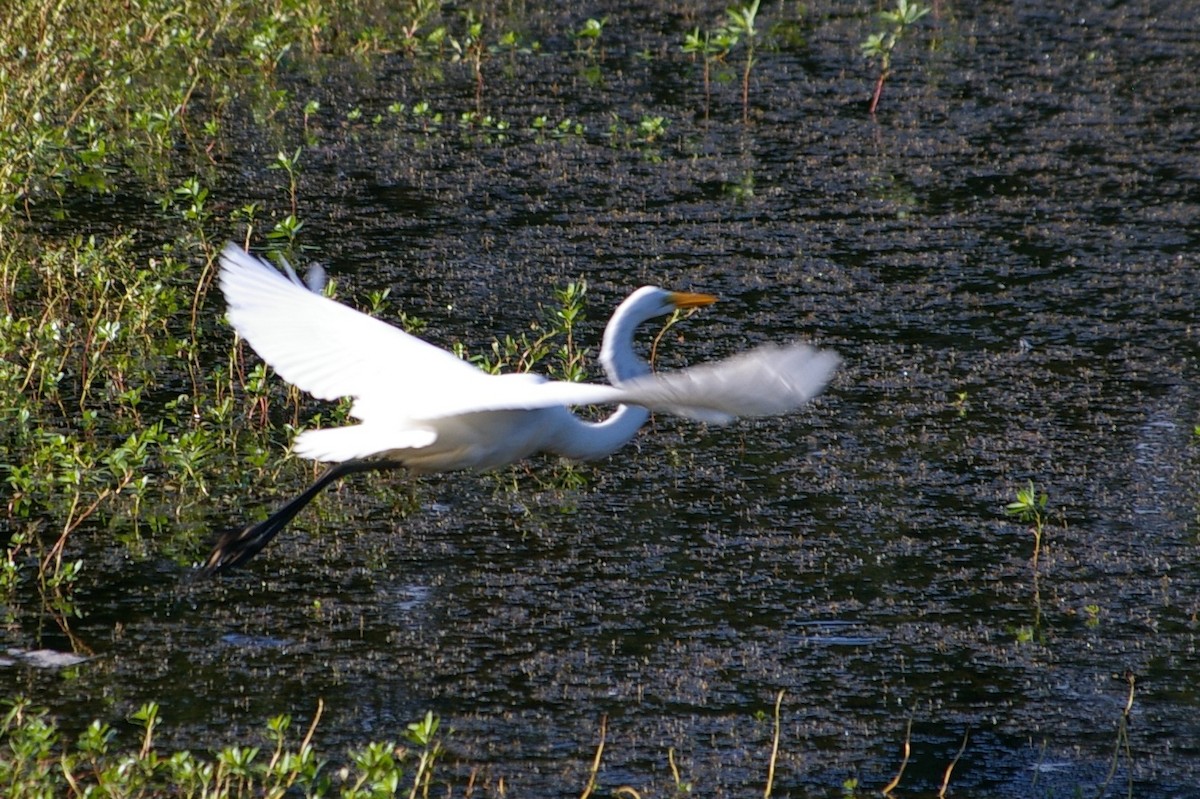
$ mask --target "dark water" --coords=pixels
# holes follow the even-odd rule
[[[394,488],[395,478],[355,478],[313,506],[272,550],[237,577],[191,587],[168,561],[132,562],[97,531],[74,632],[102,657],[64,677],[35,669],[5,668],[4,681],[71,719],[121,718],[149,699],[162,702],[167,736],[188,747],[216,746],[284,711],[306,722],[320,697],[327,706],[317,742],[325,751],[395,735],[430,708],[452,729],[450,764],[484,765],[484,782],[520,796],[559,796],[583,790],[603,718],[608,720],[601,784],[670,794],[669,749],[699,796],[751,796],[765,784],[776,692],[785,690],[776,795],[838,795],[846,778],[878,790],[896,773],[909,720],[913,753],[900,792],[932,795],[966,734],[968,743],[950,781],[956,795],[1007,797],[1097,795],[1113,760],[1130,671],[1137,677],[1129,741],[1106,795],[1200,796],[1200,625],[1197,256],[1200,210],[1200,39],[1186,3],[1069,4],[947,4],[901,47],[876,120],[865,113],[874,78],[857,45],[877,23],[838,5],[813,4],[804,20],[805,44],[760,51],[752,88],[752,123],[743,127],[736,83],[715,83],[711,120],[704,121],[699,68],[677,52],[686,29],[715,25],[722,9],[640,3],[609,13],[596,84],[563,33],[590,14],[530,15],[528,36],[543,41],[543,56],[496,56],[485,65],[484,111],[511,123],[505,142],[457,128],[457,115],[474,108],[473,79],[462,65],[432,71],[398,56],[372,64],[329,63],[287,74],[290,91],[323,103],[299,187],[304,237],[351,295],[389,286],[400,307],[430,321],[429,339],[481,347],[494,335],[518,331],[566,280],[587,278],[594,338],[609,308],[642,282],[717,292],[723,302],[680,326],[663,353],[668,365],[725,355],[764,340],[809,339],[842,352],[847,364],[823,399],[796,416],[713,429],[660,417],[616,457],[586,468],[587,487],[569,493],[545,487],[555,465],[538,462],[498,476],[452,475]],[[226,153],[228,180],[211,202],[282,206],[281,175],[264,167],[299,134],[247,124]],[[1049,494],[1049,523],[1036,574],[1030,533],[1002,512],[1029,479]],[[432,135],[413,123],[369,122],[391,102],[423,99],[448,118]],[[636,125],[643,114],[667,117],[667,135],[650,145],[612,146],[610,124]],[[538,114],[584,122],[584,136],[537,142],[527,125]],[[214,510],[214,528],[238,524],[240,509],[227,501]],[[291,487],[266,487],[244,503],[273,503]],[[759,24],[777,22],[781,8],[764,4]]]

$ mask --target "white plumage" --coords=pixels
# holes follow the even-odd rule
[[[605,457],[631,439],[653,410],[713,423],[726,423],[737,417],[781,414],[797,408],[821,391],[840,362],[838,355],[802,344],[763,346],[728,359],[669,373],[653,374],[632,348],[633,331],[644,321],[680,308],[710,304],[714,296],[648,287],[638,289],[618,307],[607,325],[599,358],[612,385],[552,381],[532,374],[492,375],[408,333],[314,292],[287,267],[290,277],[233,245],[227,245],[221,257],[220,285],[228,304],[228,318],[233,327],[282,378],[320,399],[354,398],[350,413],[360,423],[344,427],[304,431],[294,441],[294,451],[303,458],[336,463],[305,492],[264,522],[222,537],[205,567],[211,572],[237,564],[257,553],[327,482],[354,471],[403,466],[417,472],[496,468],[542,451],[580,460]],[[587,422],[570,412],[572,405],[620,405],[602,422]]]

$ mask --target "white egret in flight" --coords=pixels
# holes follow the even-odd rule
[[[711,304],[715,296],[640,287],[616,309],[605,330],[599,357],[611,385],[554,381],[532,374],[492,375],[438,347],[309,289],[287,265],[288,276],[230,243],[222,252],[220,278],[231,325],[282,378],[320,399],[354,398],[350,413],[359,424],[301,432],[292,448],[300,457],[332,463],[309,488],[261,522],[221,536],[202,569],[211,574],[239,565],[256,554],[329,483],[351,473],[403,467],[414,473],[497,468],[540,452],[582,460],[605,458],[630,440],[654,410],[712,423],[726,423],[737,417],[773,415],[792,411],[820,392],[841,360],[835,353],[800,344],[763,346],[728,359],[668,373],[653,373],[633,348],[633,333],[640,323],[675,310]],[[601,422],[588,422],[573,414],[571,406],[617,405],[615,412]]]

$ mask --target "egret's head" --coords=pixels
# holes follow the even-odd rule
[[[709,294],[668,290],[653,286],[645,286],[632,293],[618,308],[614,315],[614,320],[620,317],[626,318],[634,325],[652,318],[671,313],[677,310],[701,307],[714,303],[718,298]]]
[[[600,360],[608,378],[614,384],[647,373],[649,369],[648,365],[635,355],[633,345],[633,334],[638,325],[650,319],[668,314],[677,310],[695,308],[712,304],[717,298],[713,295],[689,292],[669,291],[655,286],[645,286],[633,292],[615,311],[606,329],[600,352]]]

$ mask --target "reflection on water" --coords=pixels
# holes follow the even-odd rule
[[[630,286],[648,282],[719,292],[725,301],[680,325],[662,348],[665,365],[720,356],[765,339],[812,338],[843,353],[848,365],[819,404],[794,417],[713,429],[657,418],[633,446],[587,470],[588,487],[568,494],[539,488],[543,462],[502,478],[456,474],[420,483],[421,511],[399,519],[377,479],[353,479],[312,506],[282,541],[241,575],[212,584],[178,585],[170,564],[131,564],[97,531],[73,632],[99,655],[67,681],[16,664],[0,672],[10,687],[56,707],[66,724],[122,717],[150,698],[162,702],[165,738],[205,749],[282,711],[307,720],[321,697],[327,706],[317,743],[331,753],[359,741],[393,737],[428,708],[444,716],[455,759],[485,766],[517,796],[555,796],[584,786],[602,717],[609,719],[602,783],[669,793],[668,750],[702,795],[744,795],[765,780],[774,696],[784,689],[778,791],[831,793],[853,776],[868,790],[887,784],[912,721],[905,792],[934,792],[967,735],[951,788],[998,797],[1094,794],[1107,775],[1127,691],[1113,673],[1139,674],[1129,762],[1120,760],[1112,791],[1172,797],[1199,781],[1195,635],[1200,589],[1195,483],[1197,398],[1195,126],[1192,21],[1175,10],[1126,4],[1065,15],[1012,7],[956,8],[937,23],[939,50],[919,55],[889,82],[878,121],[865,117],[870,81],[857,57],[861,18],[815,14],[804,53],[764,51],[755,67],[755,122],[744,129],[730,86],[719,85],[712,123],[698,119],[691,65],[662,73],[654,60],[680,58],[632,16],[611,27],[602,90],[578,83],[571,54],[555,51],[488,76],[490,112],[519,124],[553,101],[588,133],[553,143],[515,133],[503,144],[453,136],[418,145],[407,132],[364,125],[336,139],[345,110],[412,93],[454,112],[473,105],[470,81],[429,82],[400,57],[388,59],[371,88],[334,74],[321,106],[328,146],[305,164],[306,239],[349,293],[383,287],[443,345],[464,336],[471,347],[525,325],[558,284],[584,275],[591,285],[591,336]],[[1049,493],[1049,523],[1038,573],[1031,569],[1032,537],[1002,511],[1028,479]],[[669,134],[653,148],[613,147],[605,135],[614,113],[635,119],[640,109],[669,117]],[[70,641],[23,630],[9,645],[71,650]],[[252,175],[235,203],[263,199]]]

